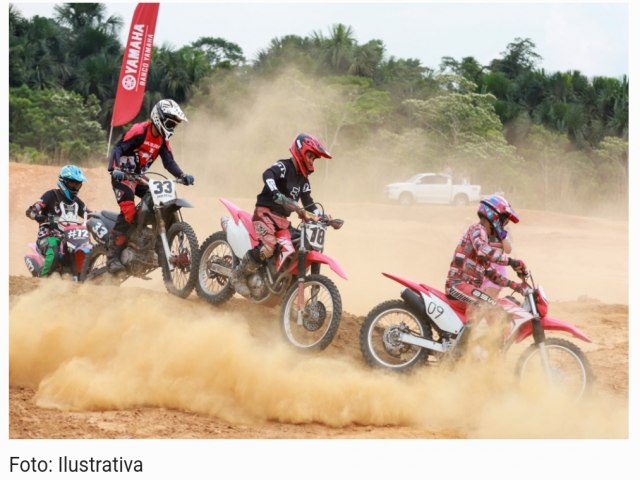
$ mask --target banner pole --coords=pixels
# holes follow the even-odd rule
[[[109,155],[110,147],[112,136],[113,129],[113,125],[111,125],[110,130],[109,137],[107,145],[107,153],[106,155],[108,161]]]

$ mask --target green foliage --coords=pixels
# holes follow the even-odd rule
[[[254,128],[245,134],[262,143],[287,131],[312,130],[325,139],[331,151],[354,159],[334,167],[339,182],[357,175],[374,187],[385,167],[401,175],[451,167],[482,184],[485,191],[501,190],[529,205],[568,209],[612,198],[620,202],[627,196],[629,99],[627,78],[586,77],[578,71],[548,73],[536,67],[542,61],[531,38],[515,38],[498,57],[485,66],[469,55],[459,60],[443,56],[437,72],[417,60],[389,57],[382,39],[370,39],[360,45],[351,26],[336,24],[307,36],[287,35],[274,39],[248,64],[240,46],[218,37],[204,37],[178,49],[167,46],[155,47],[143,106],[134,122],[144,120],[157,100],[170,96],[183,105],[188,114],[213,112],[215,122],[224,123],[226,128]],[[104,154],[124,46],[118,40],[123,21],[118,17],[106,17],[105,5],[97,3],[56,5],[53,19],[38,17],[27,20],[13,4],[9,9],[10,158],[27,162],[77,161]],[[226,155],[243,160],[251,155],[251,146],[243,144]],[[246,120],[255,109],[274,112],[268,122]],[[128,126],[113,129],[116,139]]]
[[[80,95],[59,89],[30,90],[26,85],[19,88],[10,89],[9,106],[9,135],[18,159],[24,158],[33,159],[37,158],[32,151],[36,150],[46,155],[54,164],[68,161],[80,164],[84,164],[103,155],[106,150],[104,139],[104,132],[96,119],[100,111],[99,103],[95,96],[91,96],[86,100]]]

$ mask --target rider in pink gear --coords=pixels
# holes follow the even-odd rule
[[[495,237],[501,241],[506,239],[508,234],[505,228],[508,222],[519,223],[519,217],[505,198],[499,195],[492,195],[481,200],[478,211],[479,222],[468,227],[461,238],[456,248],[447,277],[445,287],[445,292],[450,299],[459,300],[468,305],[475,305],[484,302],[495,305],[495,300],[482,289],[483,282],[487,279],[502,287],[509,287],[521,293],[526,285],[515,283],[493,269],[492,264],[504,266],[509,265],[520,274],[527,272],[524,262],[508,257],[501,248],[497,248],[490,243],[490,237]]]

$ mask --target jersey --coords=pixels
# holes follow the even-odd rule
[[[128,173],[144,174],[152,165],[157,157],[161,157],[164,168],[176,177],[180,177],[183,173],[173,156],[169,143],[160,135],[154,136],[152,132],[152,122],[148,121],[134,124],[114,147],[108,163],[108,171],[112,171],[116,168]]]
[[[268,208],[280,216],[287,217],[291,214],[291,211],[274,202],[273,197],[273,193],[279,192],[294,201],[300,200],[302,204],[307,210],[315,213],[316,209],[311,193],[311,187],[307,177],[297,171],[291,158],[277,161],[271,167],[264,171],[263,176],[264,187],[257,197],[256,206],[263,206]]]
[[[495,248],[490,244],[487,231],[479,222],[470,226],[462,236],[455,250],[446,280],[445,291],[449,291],[450,287],[458,283],[469,283],[474,286],[480,288],[486,277],[496,284],[502,286],[509,286],[510,280],[497,272],[491,267],[491,263],[502,265],[508,265],[508,258],[501,248]]]
[[[87,211],[85,203],[78,197],[73,200],[68,200],[59,189],[53,189],[44,193],[38,201],[27,209],[26,214],[29,218],[32,218],[32,213],[46,216],[51,215],[58,217],[63,216],[85,218]],[[57,233],[50,228],[46,220],[40,223],[37,239],[39,239],[50,236]]]

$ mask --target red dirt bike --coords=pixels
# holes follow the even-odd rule
[[[59,260],[55,271],[61,274],[70,274],[74,281],[83,281],[82,270],[94,247],[91,241],[89,232],[83,218],[77,216],[75,211],[63,212],[60,216],[48,215],[46,223],[51,229],[55,230],[61,240],[58,252]],[[26,265],[33,277],[39,277],[45,258],[36,243],[29,243],[28,246],[30,250],[24,258]],[[63,209],[66,205],[61,203]]]
[[[342,220],[330,218],[323,213],[315,219],[304,219],[298,227],[280,231],[276,235],[278,244],[275,253],[253,274],[247,278],[251,302],[272,305],[282,301],[280,320],[281,330],[285,338],[296,348],[302,351],[321,350],[328,346],[337,332],[342,314],[341,296],[335,284],[327,277],[320,274],[320,264],[326,264],[339,276],[346,279],[346,274],[337,262],[323,253],[327,227],[338,229],[344,224]],[[229,300],[235,292],[230,280],[233,270],[238,268],[240,261],[248,250],[258,245],[258,236],[254,229],[251,213],[243,210],[229,200],[220,199],[231,215],[221,217],[222,231],[214,233],[201,244],[196,289],[197,295],[213,305],[221,304]],[[297,206],[291,206],[302,218],[306,212]]]
[[[458,359],[469,346],[468,340],[470,325],[462,302],[448,298],[444,293],[430,286],[413,282],[387,273],[382,274],[405,286],[400,299],[383,302],[369,312],[360,330],[360,349],[366,361],[372,366],[405,371],[428,359],[437,362],[446,358]],[[578,346],[562,338],[546,338],[547,331],[562,331],[586,342],[592,341],[577,328],[567,323],[548,316],[548,301],[541,286],[536,286],[530,272],[525,272],[521,278],[528,285],[523,294],[524,300],[521,304],[512,297],[499,298],[496,303],[509,314],[510,323],[501,342],[500,349],[504,353],[514,344],[530,338],[534,341],[519,357],[516,367],[516,374],[521,382],[536,375],[563,389],[567,394],[580,399],[593,381],[592,369],[588,360]]]

